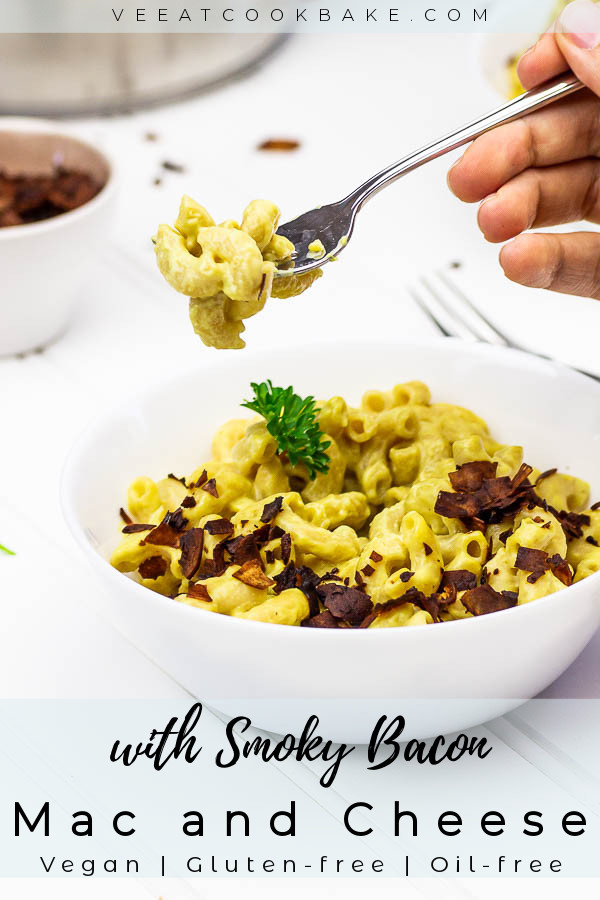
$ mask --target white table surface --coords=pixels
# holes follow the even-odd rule
[[[102,590],[64,525],[58,500],[61,465],[75,436],[92,416],[144,382],[158,381],[165,363],[171,371],[188,368],[205,349],[190,330],[185,299],[172,293],[156,272],[149,236],[159,221],[172,221],[182,191],[194,195],[218,218],[239,216],[246,201],[258,195],[275,199],[289,218],[305,208],[340,196],[361,179],[431,137],[499,101],[489,86],[474,80],[476,43],[474,38],[416,37],[346,37],[342,39],[308,36],[294,39],[253,75],[213,93],[181,104],[129,116],[78,123],[81,133],[96,140],[117,158],[122,183],[118,218],[113,232],[98,249],[97,264],[68,333],[41,353],[0,360],[2,439],[0,446],[0,541],[17,552],[13,558],[0,553],[0,576],[3,622],[0,632],[0,695],[5,697],[180,698],[186,692],[96,613]],[[416,337],[432,335],[432,327],[406,296],[403,286],[422,273],[456,258],[464,262],[464,280],[497,322],[534,348],[596,371],[600,310],[593,302],[522,290],[506,282],[494,261],[496,249],[486,245],[476,229],[474,211],[455,200],[444,186],[448,160],[433,164],[379,196],[362,214],[348,254],[302,299],[270,302],[266,310],[247,324],[247,345],[268,348],[273,341],[310,339],[316,330],[345,335],[377,336],[382,329]],[[572,785],[571,757],[560,749],[560,732],[525,730],[516,713],[490,725],[491,733],[513,753],[565,784]],[[567,673],[545,695],[600,697],[600,640],[597,636]],[[294,154],[261,154],[254,149],[264,137],[298,137],[302,147]],[[492,883],[452,881],[443,896],[494,896]],[[123,897],[157,895],[156,885],[130,882]],[[197,886],[181,883],[164,897],[197,896]],[[161,171],[159,163],[166,159],[185,165],[186,175]],[[421,881],[413,892],[434,897],[439,889]],[[22,881],[11,888],[11,897],[29,896]],[[313,773],[304,771],[308,793],[317,785]],[[70,897],[71,888],[61,886],[61,896]],[[146,132],[156,133],[157,141],[145,140]],[[329,883],[329,895],[342,889]],[[264,890],[257,881],[248,891]]]

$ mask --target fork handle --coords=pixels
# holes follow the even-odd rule
[[[356,210],[371,197],[385,187],[409,172],[474,140],[483,134],[503,124],[516,120],[557,100],[580,90],[584,85],[573,75],[565,74],[543,84],[523,94],[502,106],[435,141],[423,147],[384,169],[365,182],[346,198]]]

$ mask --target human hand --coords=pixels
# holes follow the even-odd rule
[[[499,127],[477,139],[450,170],[447,183],[457,197],[466,202],[480,202],[478,224],[486,239],[495,243],[509,241],[501,250],[499,259],[507,278],[524,285],[600,299],[600,232],[580,232],[569,234],[522,234],[530,229],[583,220],[600,224],[600,5],[588,0],[573,0],[554,23],[554,32],[545,34],[520,60],[517,71],[527,90],[570,68],[587,87],[575,95],[512,123]]]

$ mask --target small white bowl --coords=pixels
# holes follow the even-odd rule
[[[0,297],[0,355],[15,354],[43,346],[65,330],[79,292],[85,289],[86,275],[90,272],[95,256],[109,229],[115,193],[114,169],[106,155],[61,126],[37,119],[0,117],[0,169],[11,173],[40,174],[51,165],[53,157],[58,153],[64,165],[77,168],[94,175],[103,187],[92,200],[78,208],[38,222],[0,228],[0,269],[2,273],[2,291]]]
[[[600,385],[560,365],[516,351],[446,339],[426,343],[358,342],[275,348],[267,354],[248,351],[221,359],[209,354],[190,375],[175,377],[93,422],[74,447],[65,467],[62,485],[63,509],[72,532],[106,586],[103,612],[133,642],[190,691],[220,709],[253,715],[255,724],[279,733],[297,729],[310,713],[319,713],[326,736],[355,743],[366,740],[381,709],[407,715],[407,734],[425,736],[462,729],[501,714],[541,691],[568,667],[589,640],[600,622],[600,574],[528,605],[472,619],[422,627],[345,631],[309,629],[254,623],[194,609],[154,593],[113,569],[106,560],[119,538],[118,509],[124,502],[129,481],[138,474],[161,477],[167,472],[188,473],[209,457],[211,437],[219,424],[242,413],[238,403],[248,395],[250,381],[271,380],[321,398],[340,394],[355,403],[367,388],[386,388],[414,377],[430,384],[434,399],[466,406],[484,417],[499,440],[525,445],[525,459],[542,469],[555,466],[589,480],[595,497],[600,497]]]

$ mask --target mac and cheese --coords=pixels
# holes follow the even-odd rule
[[[322,273],[319,269],[297,276],[292,275],[274,280],[276,265],[291,259],[295,246],[284,237],[276,233],[280,212],[275,204],[262,200],[252,201],[245,209],[241,223],[226,221],[217,226],[207,211],[188,196],[183,196],[174,229],[166,225],[159,226],[154,242],[159,269],[170,285],[179,292],[190,297],[190,317],[195,331],[206,345],[221,349],[241,349],[246,345],[240,334],[246,329],[242,321],[260,312],[270,296],[285,298],[296,296],[308,288]]]
[[[431,402],[428,387],[420,382],[407,382],[387,391],[369,390],[356,408],[336,396],[320,404],[317,420],[328,441],[329,470],[310,480],[303,464],[292,467],[278,449],[263,420],[234,419],[221,426],[214,437],[211,458],[184,479],[171,475],[158,481],[137,477],[129,487],[124,534],[112,557],[113,566],[136,577],[145,586],[198,609],[261,622],[318,627],[368,627],[415,626],[479,615],[525,603],[563,588],[600,570],[600,510],[589,506],[589,489],[580,479],[553,471],[542,473],[522,463],[522,448],[498,443],[480,417],[459,406]]]

